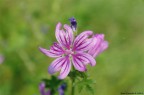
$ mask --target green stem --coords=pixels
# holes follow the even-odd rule
[[[71,95],[74,95],[75,90],[74,85],[74,83],[75,81],[73,77],[72,82],[72,88],[71,92],[72,90]]]
[[[73,73],[71,77],[70,76],[72,84],[71,95],[72,95],[76,94],[74,93],[75,91],[74,82],[75,84],[75,79],[74,75],[76,75],[74,73],[75,69],[76,68],[72,67],[72,71]]]

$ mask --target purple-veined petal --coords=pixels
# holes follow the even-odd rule
[[[96,65],[96,61],[90,54],[86,53],[78,52],[78,55],[82,58],[80,59],[85,60],[84,64],[88,64],[88,62],[91,66],[95,66]]]
[[[88,49],[90,42],[91,41],[87,38],[93,34],[93,32],[91,31],[87,31],[83,32],[77,36],[75,40],[74,39],[73,50],[79,51],[88,50],[89,48]]]
[[[81,59],[77,56],[80,54],[74,54],[72,57],[72,62],[76,70],[83,72],[86,71],[86,67],[84,63],[83,64],[84,60]]]
[[[95,57],[105,50],[107,47],[108,49],[108,42],[106,41],[104,41],[104,34],[97,34],[93,37],[93,41],[90,46],[91,46],[88,52],[88,53],[94,57]]]
[[[62,23],[58,23],[56,27],[56,31],[55,35],[57,40],[61,45],[62,46],[66,48],[70,49],[70,45],[72,44],[73,38],[73,32],[71,28],[69,27],[71,26],[65,25],[64,24],[64,29],[67,31],[65,31],[62,29],[60,29],[62,25],[60,24]]]
[[[108,41],[104,41],[102,44],[102,47],[101,52],[108,48]]]
[[[53,45],[50,50],[45,49],[41,47],[39,47],[39,50],[46,55],[50,57],[59,57],[63,55],[61,54],[65,54],[64,53],[62,49],[60,51],[60,48],[56,50],[57,47],[56,47]]]
[[[85,65],[87,65],[89,62],[89,60],[81,55],[82,52],[77,52],[77,54],[73,54],[74,57],[77,57],[75,58],[79,60]]]
[[[40,47],[39,46],[39,50],[44,54],[50,57],[60,57],[58,56],[57,56],[50,52],[51,51]]]
[[[55,42],[53,45],[52,47],[51,45],[50,51],[52,51],[59,55],[59,54],[63,54],[64,52],[63,48],[60,46],[61,45]]]
[[[90,49],[90,47],[92,40],[91,38],[84,40],[82,43],[77,46],[76,51],[86,51]]]
[[[58,71],[63,67],[63,63],[64,65],[67,61],[67,57],[60,57],[56,59],[50,64],[50,65],[48,69],[48,72],[51,74],[53,74]]]
[[[93,34],[93,32],[91,31],[85,31],[83,32],[76,37],[74,41],[74,45],[76,45],[76,46],[82,42],[84,41],[82,40],[84,40],[89,37],[89,36]]]
[[[63,64],[61,68],[60,75],[57,77],[60,79],[64,79],[69,73],[71,68],[71,64],[70,60],[68,56],[66,56],[66,60]]]
[[[101,53],[108,48],[108,42],[107,41],[103,41],[100,46],[98,49],[97,47],[97,49],[93,55],[93,57],[95,57],[99,55]]]
[[[65,23],[64,27],[68,36],[67,38],[69,43],[69,45],[71,45],[73,41],[74,37],[73,32],[70,26],[66,24]]]
[[[59,52],[63,51],[63,49],[59,44],[55,42],[51,48],[52,49],[57,51],[61,51]]]
[[[68,49],[70,48],[69,37],[68,38],[68,33],[67,33],[63,30],[61,30],[60,35],[60,41],[62,42],[60,42],[63,46],[64,47]]]
[[[106,35],[103,34],[96,34],[93,36],[101,39],[104,40],[104,36]]]
[[[103,40],[96,37],[94,37],[92,43],[91,42],[91,47],[88,52],[90,55],[95,56],[93,55],[97,53],[97,50],[98,52],[100,48],[99,48],[101,45],[101,41]]]
[[[60,44],[62,46],[66,45],[63,43],[63,38],[62,40],[63,36],[64,35],[66,34],[63,34],[62,30],[61,29],[62,24],[59,22],[56,26],[55,35],[57,40]],[[62,36],[62,37],[61,38],[61,36]]]

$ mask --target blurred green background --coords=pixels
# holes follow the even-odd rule
[[[39,95],[38,85],[42,78],[49,78],[50,76],[47,71],[49,65],[53,59],[49,58],[41,53],[38,49],[38,45],[47,48],[56,40],[54,35],[55,27],[58,22],[67,23],[69,24],[68,18],[73,16],[77,19],[78,25],[78,31],[79,33],[85,30],[91,30],[97,33],[104,33],[106,38],[109,42],[109,48],[103,53],[96,58],[97,62],[97,66],[93,67],[88,66],[88,72],[93,80],[96,80],[96,84],[94,84],[95,94],[93,95],[119,95],[123,92],[144,92],[144,27],[144,0],[0,0],[0,52],[5,58],[4,62],[0,66],[0,95]],[[75,95],[89,95],[86,90],[81,92],[83,93],[79,94],[78,93]],[[69,95],[70,91],[68,90],[66,95]],[[68,86],[68,89],[72,87]]]

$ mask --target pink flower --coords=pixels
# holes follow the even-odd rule
[[[91,47],[88,51],[88,53],[94,57],[95,58],[96,57],[101,53],[108,48],[108,42],[104,40],[104,34],[97,34],[93,36],[92,39],[93,40],[91,44]]]
[[[71,67],[72,63],[76,70],[83,72],[86,71],[86,65],[89,64],[92,66],[94,66],[96,65],[96,61],[95,60],[91,55],[86,52],[87,51],[91,48],[91,45],[92,39],[88,38],[94,33],[91,31],[85,31],[80,34],[76,37],[75,38],[72,30],[70,26],[66,25],[64,25],[64,29],[61,29],[61,23],[58,23],[56,27],[55,35],[58,42],[56,42],[51,46],[50,50],[45,49],[40,47],[41,48],[39,48],[41,52],[50,57],[54,57],[56,58],[51,64],[48,69],[48,71],[50,74],[54,74],[56,72],[60,71],[59,79],[64,79],[69,73],[71,69]]]

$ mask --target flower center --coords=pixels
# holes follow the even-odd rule
[[[65,55],[70,55],[74,53],[71,49],[69,50],[65,50]]]

